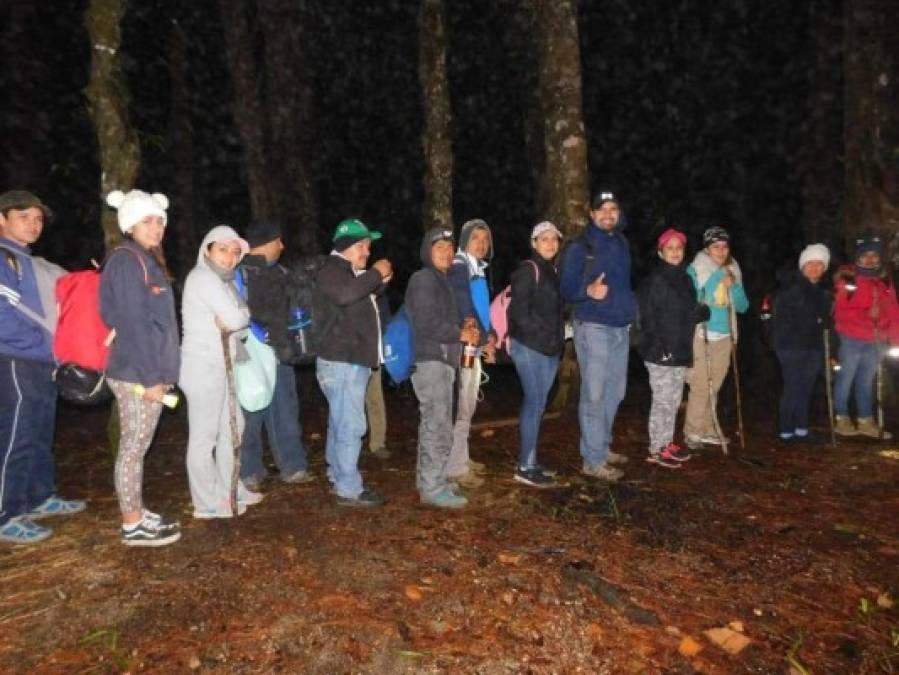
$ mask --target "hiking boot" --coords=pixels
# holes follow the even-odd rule
[[[540,488],[547,488],[556,487],[557,483],[553,477],[546,474],[537,467],[528,469],[518,469],[513,477],[514,481],[533,487]]]
[[[670,442],[665,446],[664,450],[668,451],[670,458],[678,462],[685,462],[690,460],[692,456],[688,449],[685,448],[674,442]]]
[[[672,454],[668,447],[666,447],[649,454],[647,462],[658,465],[664,468],[675,470],[682,468],[680,462],[673,458]]]
[[[52,534],[52,529],[38,525],[29,518],[23,515],[11,519],[0,528],[0,540],[14,544],[34,544],[49,538]]]
[[[380,447],[369,450],[373,456],[380,460],[386,460],[390,458],[392,453],[386,446],[380,446]]]
[[[180,528],[171,528],[163,529],[145,518],[133,526],[121,526],[121,543],[127,546],[152,547],[165,546],[179,540],[181,535]]]
[[[469,458],[468,463],[469,472],[477,474],[482,474],[486,473],[487,469],[486,464],[470,459]]]
[[[881,440],[891,440],[893,436],[890,432],[881,429],[872,417],[859,417],[857,420],[857,433],[864,436]]]
[[[471,471],[455,476],[448,476],[449,480],[461,487],[470,488],[477,488],[483,486],[485,482],[485,480]]]
[[[849,437],[859,435],[859,433],[849,416],[841,415],[835,415],[834,430],[837,435]]]
[[[366,489],[361,494],[354,498],[337,496],[336,501],[338,506],[342,506],[354,508],[367,508],[381,506],[386,502],[385,498],[374,492]]]
[[[609,449],[606,462],[614,464],[624,464],[628,462],[628,457],[622,454],[614,452]]]
[[[421,496],[421,503],[440,508],[455,509],[460,509],[465,507],[468,503],[468,499],[463,496],[455,494],[452,490],[448,489],[433,497],[428,498]]]
[[[86,502],[82,500],[66,500],[54,495],[48,498],[38,506],[27,514],[29,519],[35,520],[47,517],[71,515],[84,511],[86,507]]]
[[[613,482],[618,480],[624,475],[622,471],[606,464],[592,466],[584,462],[582,469],[582,473],[587,476],[607,481]]]
[[[300,470],[286,476],[281,477],[282,482],[290,484],[306,484],[311,482],[314,480],[314,476],[309,472],[305,470]]]

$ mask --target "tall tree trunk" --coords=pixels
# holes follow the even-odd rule
[[[91,0],[85,15],[85,25],[91,40],[91,65],[89,82],[85,90],[97,137],[101,172],[100,189],[103,196],[115,189],[128,190],[132,188],[137,177],[140,164],[140,148],[136,131],[131,127],[127,110],[128,98],[119,58],[121,42],[121,21],[127,5],[126,0]],[[121,236],[114,211],[104,208],[102,219],[105,246],[108,251],[120,240]]]
[[[220,0],[219,4],[227,54],[235,101],[234,113],[244,152],[252,215],[256,218],[271,217],[275,212],[273,194],[266,159],[264,117],[259,88],[254,53],[244,0]]]
[[[197,250],[194,169],[194,139],[190,93],[192,89],[188,81],[189,63],[187,33],[176,19],[169,37],[169,72],[171,97],[168,146],[171,150],[175,179],[175,193],[171,209],[173,219],[177,226],[175,230],[177,258],[179,272],[184,273],[192,266]]]
[[[424,95],[424,126],[422,134],[422,142],[425,165],[424,188],[424,201],[422,209],[422,225],[425,230],[434,226],[452,229],[452,184],[453,162],[451,130],[451,107],[446,66],[447,37],[444,4],[443,0],[422,0],[418,19],[419,37],[419,81]]]
[[[270,136],[268,146],[268,166],[272,167],[271,176],[276,193],[277,214],[283,221],[283,226],[296,233],[300,249],[308,255],[319,251],[318,232],[318,210],[315,185],[309,161],[309,150],[313,119],[312,109],[313,97],[305,60],[303,31],[305,2],[298,3],[294,0],[257,0],[257,6],[265,39],[265,64],[266,96]],[[294,242],[294,237],[288,237],[288,242]]]
[[[567,236],[577,235],[588,222],[589,193],[586,140],[583,120],[581,67],[577,18],[577,0],[529,0],[534,19],[535,41],[537,50],[539,99],[542,111],[545,158],[544,185],[547,201],[544,217],[556,223]]]
[[[866,231],[877,232],[889,243],[889,255],[895,263],[899,257],[899,116],[899,44],[894,31],[899,22],[899,4],[894,0],[847,0],[847,36],[845,106],[845,162],[847,194],[844,231],[850,247],[854,237]]]
[[[534,37],[537,54],[537,77],[545,158],[543,185],[536,190],[546,198],[544,217],[558,225],[568,238],[579,234],[588,222],[589,194],[586,139],[583,120],[581,67],[577,15],[577,0],[528,0],[533,17]],[[578,371],[573,346],[569,340],[566,345],[559,373],[559,386],[551,407],[556,409],[565,408],[576,385]]]
[[[835,8],[841,0],[813,0],[809,6],[809,36],[814,52],[813,66],[810,71],[808,113],[805,125],[805,140],[800,166],[802,176],[803,230],[805,241],[835,243],[842,228],[842,199],[844,180],[841,158],[842,150],[842,120],[836,113],[839,106],[844,37],[839,13]]]

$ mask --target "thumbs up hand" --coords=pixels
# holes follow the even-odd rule
[[[605,299],[609,291],[609,287],[604,281],[605,275],[604,271],[596,280],[587,286],[586,292],[589,297],[595,300],[601,300]]]

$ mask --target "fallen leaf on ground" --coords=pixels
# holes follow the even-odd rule
[[[522,555],[520,554],[516,554],[503,552],[499,552],[497,556],[498,561],[504,564],[516,564],[521,561]]]
[[[720,647],[729,653],[734,655],[738,654],[750,644],[751,640],[741,633],[727,627],[720,627],[706,630],[704,634],[712,643]]]
[[[744,626],[742,622],[736,620],[729,623],[728,627],[735,631],[742,633],[744,632]]]
[[[417,602],[421,601],[423,599],[423,595],[422,591],[418,586],[412,585],[407,585],[404,590],[406,597],[410,600]]]
[[[894,606],[894,602],[890,596],[886,593],[882,593],[877,596],[877,605],[882,608],[886,609],[890,609]]]
[[[591,640],[595,642],[601,642],[604,636],[604,632],[602,627],[596,623],[592,623],[587,626],[585,632],[587,637]]]
[[[496,432],[492,429],[486,429],[481,432],[480,436],[483,438],[489,438],[494,436]]]
[[[690,636],[685,636],[681,641],[678,648],[680,654],[686,657],[691,658],[697,655],[703,648],[701,644],[700,644]]]

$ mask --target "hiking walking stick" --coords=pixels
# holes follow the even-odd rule
[[[832,448],[837,446],[834,422],[834,415],[832,385],[831,363],[830,340],[830,329],[823,329],[825,380],[825,392],[827,404]]]
[[[883,397],[883,359],[881,353],[879,331],[875,325],[874,336],[875,334],[875,344],[877,351],[877,365],[875,379],[875,385],[877,401],[877,413],[879,440],[884,440],[884,416],[882,399]]]
[[[738,425],[738,431],[740,438],[740,448],[745,451],[745,433],[743,421],[741,388],[737,354],[737,342],[736,319],[735,313],[733,309],[732,293],[728,287],[728,316],[730,325],[732,342],[731,359],[733,369]]]
[[[704,351],[704,358],[706,366],[709,407],[715,431],[720,440],[723,454],[728,456],[728,449],[727,442],[718,419],[717,412],[717,403],[712,382],[711,363],[711,359],[709,351],[708,328],[708,322],[705,322],[703,326],[698,327],[703,337]]]
[[[222,329],[220,334],[225,362],[229,420],[230,431],[233,451],[233,464],[231,476],[229,495],[232,512],[234,516],[238,516],[238,501],[237,497],[239,480],[240,464],[240,452],[241,440],[238,428],[236,401],[236,388],[234,370],[231,355],[229,334],[226,330]]]

